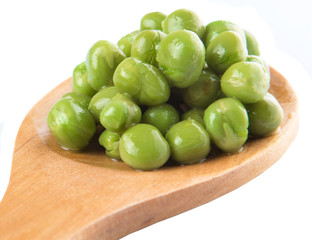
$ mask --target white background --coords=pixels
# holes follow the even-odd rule
[[[251,1],[181,1],[103,1],[29,1],[1,1],[0,6],[0,167],[0,200],[4,194],[9,177],[14,140],[19,126],[25,115],[35,103],[49,91],[71,75],[74,67],[85,59],[86,53],[93,43],[102,39],[117,42],[121,36],[139,28],[140,19],[146,12],[161,11],[167,14],[179,8],[188,8],[196,11],[206,25],[210,21],[221,19],[233,21],[254,33],[260,43],[262,54],[266,61],[285,76],[295,89],[299,98],[300,114],[300,128],[297,138],[283,157],[277,163],[264,173],[244,186],[212,202],[129,235],[123,239],[240,239],[312,239],[312,206],[311,188],[312,178],[312,158],[310,154],[311,116],[311,81],[312,70],[311,57],[312,51],[311,2],[302,0],[292,1],[273,0]]]

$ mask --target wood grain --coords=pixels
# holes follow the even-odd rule
[[[249,140],[245,145],[241,154],[227,155],[219,153],[210,157],[204,163],[187,166],[178,166],[170,164],[156,171],[147,172],[135,171],[121,162],[112,161],[104,155],[104,151],[96,144],[82,152],[71,152],[62,150],[56,143],[46,124],[46,116],[53,103],[65,93],[71,91],[71,79],[67,80],[54,89],[32,108],[24,120],[19,130],[16,140],[13,158],[11,176],[7,191],[0,205],[0,239],[118,239],[130,233],[213,200],[239,187],[259,175],[277,161],[286,150],[296,135],[298,127],[297,99],[295,93],[284,77],[275,70],[271,69],[271,83],[270,92],[274,94],[281,104],[284,110],[285,116],[279,132],[267,138]]]

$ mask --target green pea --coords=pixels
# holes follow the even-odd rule
[[[150,107],[145,111],[142,117],[142,122],[145,123],[150,124],[158,128],[160,132],[164,135],[165,135],[169,128],[178,122],[179,122],[179,114],[176,109],[172,106],[168,104],[161,104],[161,105]]]
[[[189,87],[181,89],[181,93],[184,101],[188,106],[195,108],[206,109],[208,106],[210,104],[216,99],[221,89],[220,86],[220,80],[219,76],[214,73],[210,70],[203,70],[199,78],[199,80]]]
[[[137,36],[140,32],[139,30],[136,30],[122,37],[117,43],[118,47],[123,51],[126,57],[130,57],[131,53],[131,50],[133,42]]]
[[[137,36],[132,45],[131,52],[131,56],[151,65],[157,66],[156,57],[160,42],[166,35],[162,32],[157,30],[146,30],[144,31],[143,31]]]
[[[88,108],[89,102],[90,104],[91,97],[90,97],[86,95],[74,92],[70,92],[65,94],[60,98],[65,99],[71,99],[76,101],[81,105],[86,108]]]
[[[205,50],[204,46],[202,42],[199,38],[194,32],[186,30],[179,30],[174,32],[169,33],[160,43],[158,52],[156,58],[158,62],[159,67],[173,86],[181,88],[189,87],[197,81],[203,69],[205,62]]]
[[[263,99],[256,103],[250,104],[246,104],[245,106],[247,110],[249,118],[249,134],[257,136],[267,136],[275,132],[281,123],[283,119],[283,110],[276,98],[272,94],[268,93]]]
[[[210,42],[221,33],[227,31],[233,31],[237,33],[242,39],[244,44],[246,44],[245,33],[243,29],[241,27],[234,23],[228,21],[222,20],[218,20],[210,23],[206,26],[206,29],[204,39],[204,43],[206,47],[207,48]]]
[[[133,102],[130,98],[123,94],[117,93],[103,109],[100,114],[100,121],[103,127],[109,130],[117,133],[121,133],[132,125],[140,122],[142,113],[140,107]]]
[[[260,56],[260,51],[259,46],[257,40],[254,35],[250,32],[246,30],[244,31],[245,33],[247,46],[248,52],[249,55],[253,55]]]
[[[203,161],[211,150],[210,143],[210,139],[209,135],[203,126],[203,125],[193,120],[183,120],[170,128],[165,137],[168,142],[170,146],[171,152],[171,156],[173,160],[181,164],[190,164],[199,162]]]
[[[96,92],[91,86],[88,81],[88,74],[86,64],[87,63],[83,62],[82,63],[78,65],[74,68],[72,78],[72,82],[73,92],[84,94],[89,96],[92,97]]]
[[[164,19],[162,23],[162,27],[164,32],[167,33],[173,32],[179,30],[189,30],[194,32],[199,36],[197,37],[202,38],[204,35],[205,31],[205,27],[201,21],[199,17],[195,12],[185,9],[180,9],[175,11],[170,14]]]
[[[212,139],[216,146],[225,152],[231,153],[236,152],[240,150],[247,139],[248,135],[248,117],[247,112],[245,108],[242,103],[235,99],[231,98],[223,98],[218,100],[213,103],[205,110],[204,114],[204,118],[205,126]]]
[[[118,91],[117,91],[116,87],[112,86],[108,86],[110,87],[105,87],[95,94],[90,101],[88,109],[92,114],[97,122],[99,122],[99,120],[100,114],[103,108],[109,103],[111,98],[116,95]]]
[[[204,126],[205,124],[203,119],[204,117],[204,110],[198,109],[192,109],[182,114],[181,119],[184,120],[194,120],[198,122],[199,123],[200,123]]]
[[[120,135],[114,132],[107,130],[106,130],[102,132],[99,138],[99,143],[105,148],[105,152],[107,156],[117,160],[118,160],[122,159],[120,158],[119,147]]]
[[[166,17],[166,15],[160,12],[152,12],[147,14],[142,17],[140,25],[140,29],[141,31],[146,30],[158,30],[162,31],[162,22]]]
[[[120,63],[115,72],[113,77],[115,86],[119,92],[129,94],[138,104],[150,106],[165,103],[169,98],[170,93],[170,89],[166,79],[159,69],[149,64],[141,62],[140,60],[131,57],[126,59]]]
[[[58,142],[61,147],[67,150],[80,150],[86,147],[94,134],[96,130],[96,126],[93,118],[90,112],[76,101],[72,99],[62,98],[54,104],[48,114],[47,119],[47,123],[52,133],[56,138]]]
[[[233,64],[237,62],[245,61],[247,54],[247,50],[245,45],[242,39],[238,33],[231,31],[227,31],[221,33],[212,40],[209,44],[207,48],[206,56],[206,60],[209,67],[217,73],[220,74],[224,73],[227,68]]]
[[[110,42],[105,40],[101,40],[94,44],[89,51],[87,55],[86,62],[88,73],[88,80],[90,84],[94,90],[99,91],[102,87],[107,86],[113,85],[113,74],[115,70],[119,63],[125,59],[125,55],[117,46]]]
[[[266,94],[269,88],[269,82],[268,77],[263,68],[260,64],[253,62],[240,62],[235,64],[234,64],[222,75],[221,80],[221,88],[223,93],[228,97],[234,97],[238,99],[243,103],[254,103],[260,101]]]
[[[120,154],[121,158],[126,164],[135,169],[142,170],[153,170],[159,168],[165,164],[169,158],[170,154],[170,149],[168,143],[157,128],[151,125],[147,124],[138,124],[133,126],[123,133],[120,140],[119,147]]]

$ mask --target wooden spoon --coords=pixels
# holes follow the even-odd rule
[[[266,138],[248,140],[240,154],[227,155],[219,153],[200,164],[185,166],[166,166],[156,171],[146,172],[132,170],[122,162],[113,161],[104,155],[104,150],[95,145],[82,152],[71,152],[62,150],[57,144],[46,125],[46,116],[52,105],[65,93],[71,91],[71,78],[65,81],[49,93],[33,107],[24,120],[19,130],[15,144],[10,182],[5,195],[0,205],[0,239],[118,239],[128,234],[157,222],[206,203],[223,195],[246,183],[260,174],[268,168],[280,158],[295,137],[298,129],[297,99],[295,93],[284,77],[275,70],[271,68],[271,85],[270,92],[274,94],[281,104],[284,110],[285,117],[278,133]]]

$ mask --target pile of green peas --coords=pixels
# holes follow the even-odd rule
[[[83,150],[95,135],[99,125],[103,128],[98,141],[105,149],[106,155],[114,159],[121,160],[132,168],[140,170],[152,170],[160,168],[170,159],[181,165],[197,163],[206,159],[210,152],[212,144],[225,153],[238,153],[249,136],[264,137],[270,135],[276,131],[283,119],[283,110],[274,96],[268,92],[270,84],[270,69],[260,55],[259,47],[256,39],[250,32],[231,22],[222,20],[212,22],[205,26],[195,12],[185,9],[179,9],[168,15],[158,12],[147,13],[141,20],[140,29],[123,36],[116,44],[106,40],[97,41],[89,50],[85,61],[74,68],[72,79],[72,92],[66,94],[53,105],[47,117],[48,126],[62,148],[69,150]]]

